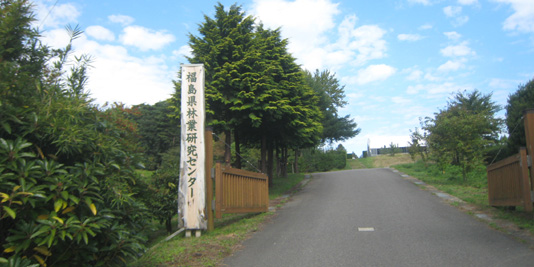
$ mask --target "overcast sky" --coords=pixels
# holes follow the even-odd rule
[[[345,87],[345,91],[349,104],[341,110],[342,115],[350,115],[362,130],[357,137],[342,143],[348,151],[361,155],[370,139],[371,147],[380,147],[393,143],[404,146],[412,129],[419,126],[419,118],[430,116],[445,106],[449,97],[456,92],[477,89],[485,94],[492,93],[494,102],[504,106],[508,96],[534,77],[534,0],[379,0],[375,1],[293,0],[249,0],[245,1],[220,1],[226,8],[237,2],[247,14],[271,28],[281,27],[283,36],[289,39],[289,49],[302,67],[311,71],[329,69]],[[198,0],[194,1],[159,0],[146,1],[57,0],[34,1],[38,21],[34,24],[41,29],[44,42],[57,47],[65,46],[67,39],[65,25],[78,25],[85,33],[75,44],[76,53],[90,54],[94,58],[88,88],[96,103],[121,102],[130,105],[145,103],[152,104],[167,99],[173,91],[172,84],[182,63],[188,63],[184,57],[189,51],[187,33],[197,34],[198,25],[204,21],[203,15],[213,17],[215,1]],[[504,110],[498,114],[504,116]]]

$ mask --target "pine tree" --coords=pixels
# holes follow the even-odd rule
[[[239,100],[239,92],[243,89],[242,76],[246,67],[244,61],[251,48],[252,44],[254,25],[254,18],[245,15],[240,6],[233,4],[227,12],[220,2],[216,7],[215,19],[205,16],[205,22],[201,24],[199,30],[201,37],[190,35],[189,42],[193,56],[188,59],[190,63],[203,63],[206,71],[205,95],[206,99],[206,110],[209,124],[213,126],[215,132],[225,132],[226,142],[231,144],[231,130],[239,124],[239,116],[235,115],[234,108]],[[228,146],[225,156],[226,160],[230,161],[230,149]]]
[[[360,130],[354,120],[349,118],[349,115],[345,116],[339,116],[338,109],[343,107],[348,103],[343,99],[345,98],[344,87],[340,85],[336,77],[327,70],[320,72],[317,69],[314,74],[307,71],[305,72],[306,82],[315,92],[319,98],[319,107],[323,115],[321,122],[323,127],[323,131],[321,137],[321,142],[332,143],[338,141],[343,141],[353,137],[359,134]]]

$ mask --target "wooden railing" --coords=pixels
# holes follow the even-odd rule
[[[532,211],[533,208],[531,199],[529,173],[526,148],[521,148],[519,153],[498,162],[487,167],[488,186],[489,204],[492,206],[524,206],[525,211]]]
[[[217,162],[215,169],[215,195],[216,199],[215,204],[215,218],[222,218],[222,214],[227,213],[267,212],[269,204],[268,185],[268,179],[266,174],[252,172],[220,165],[222,164]]]

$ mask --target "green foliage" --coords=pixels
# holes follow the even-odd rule
[[[147,169],[154,170],[162,165],[162,155],[171,148],[180,146],[180,126],[179,115],[177,119],[175,113],[181,111],[172,109],[172,98],[168,100],[159,102],[153,105],[142,104],[133,106],[130,118],[136,122],[138,136],[137,140],[140,144],[144,153],[144,159]]]
[[[462,180],[462,172],[461,168],[457,166],[449,165],[443,170],[437,164],[425,164],[422,160],[415,163],[396,165],[395,168],[402,172],[412,176],[429,184],[436,187],[437,189],[460,198],[465,201],[470,203],[484,206],[488,206],[486,169],[484,164],[476,166],[468,175],[467,181]]]
[[[303,73],[293,57],[287,51],[288,40],[281,38],[280,29],[273,30],[265,29],[262,24],[254,26],[254,19],[241,11],[241,7],[233,5],[226,11],[220,2],[215,8],[215,18],[206,17],[199,29],[200,36],[189,35],[193,56],[188,60],[192,63],[204,63],[206,70],[206,95],[208,123],[213,126],[216,133],[224,132],[227,139],[227,143],[231,143],[231,133],[234,133],[236,151],[240,149],[241,144],[251,147],[261,147],[262,165],[272,179],[272,171],[265,167],[265,155],[279,149],[286,152],[288,148],[313,147],[319,143],[322,126],[320,122],[322,115],[317,105],[318,99],[313,90],[305,83]],[[229,146],[225,153],[229,156]],[[271,157],[269,166],[273,166]]]
[[[491,101],[491,94],[487,95],[482,95],[476,90],[471,93],[457,93],[453,99],[449,103],[447,109],[443,110],[436,114],[434,118],[427,118],[423,129],[428,132],[426,139],[429,148],[435,161],[443,170],[450,164],[458,166],[462,169],[462,177],[466,180],[467,174],[483,161],[485,153],[485,149],[496,142],[499,129],[500,120],[494,117],[495,113],[499,110],[499,107]]]
[[[315,93],[319,97],[318,106],[323,114],[321,121],[323,128],[321,138],[321,142],[332,143],[336,141],[344,141],[357,135],[360,131],[353,119],[349,119],[349,116],[340,117],[338,113],[338,109],[343,107],[348,103],[343,99],[345,98],[344,87],[340,85],[334,74],[332,74],[327,70],[320,72],[317,69],[314,74],[310,73],[309,71],[305,71],[305,79],[307,84]]]
[[[344,169],[346,165],[347,161],[346,154],[346,150],[342,147],[335,150],[331,149],[327,150],[317,149],[306,149],[302,150],[302,154],[299,160],[299,169],[304,172],[324,172],[329,171],[335,169]]]
[[[139,188],[139,197],[146,205],[153,218],[160,221],[160,223],[165,223],[166,229],[168,233],[172,233],[172,226],[171,221],[173,216],[176,215],[176,210],[178,206],[178,199],[177,195],[179,183],[179,178],[180,168],[178,159],[180,158],[180,147],[175,147],[162,154],[162,164],[153,174],[149,182],[144,182]]]
[[[383,154],[388,154],[393,157],[395,154],[400,152],[398,145],[397,145],[392,142],[390,144],[386,149],[385,145],[384,148],[381,152],[385,153]]]
[[[122,121],[122,115],[113,110],[101,111],[92,105],[84,90],[90,58],[83,56],[74,58],[74,64],[70,70],[64,72],[63,67],[71,51],[70,43],[65,49],[53,51],[40,45],[35,31],[30,29],[31,18],[30,5],[25,1],[2,1],[0,21],[0,226],[0,238],[3,248],[0,259],[12,265],[107,266],[124,265],[128,258],[137,257],[144,249],[145,206],[133,199],[136,168],[142,167],[131,143],[127,121]],[[72,40],[81,35],[80,30],[68,28]],[[44,64],[56,58],[55,62]]]
[[[408,150],[411,157],[414,162],[419,155],[421,159],[424,164],[426,164],[428,159],[428,151],[426,147],[427,146],[424,146],[426,138],[427,137],[425,132],[421,133],[416,127],[414,131],[410,130],[411,134],[410,137],[411,141],[409,141],[409,146]]]
[[[239,104],[241,98],[240,91],[245,89],[246,84],[242,82],[242,75],[246,72],[244,63],[252,45],[254,20],[251,16],[246,17],[240,6],[232,5],[228,11],[224,11],[224,6],[219,3],[216,7],[215,19],[205,16],[205,22],[200,25],[199,31],[201,38],[190,34],[189,41],[193,56],[187,59],[192,63],[204,63],[206,71],[206,81],[205,86],[206,108],[208,119],[216,132],[229,131],[239,122],[240,116],[234,115],[235,106]]]
[[[525,131],[523,119],[524,112],[528,109],[534,108],[534,80],[531,80],[524,85],[520,85],[517,91],[509,96],[506,108],[506,120],[505,120],[508,131],[509,145],[508,154],[510,155],[518,153],[519,147],[526,147]]]

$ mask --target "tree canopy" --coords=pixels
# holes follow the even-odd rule
[[[325,116],[321,111],[319,103],[321,97],[328,97],[321,102],[326,106],[337,107],[344,104],[342,88],[316,88],[325,94],[321,96],[307,84],[305,76],[296,61],[287,50],[288,41],[281,37],[280,29],[267,29],[261,24],[255,24],[254,19],[241,11],[241,7],[233,5],[227,10],[219,3],[216,7],[215,18],[205,16],[205,20],[199,27],[200,36],[190,35],[190,44],[193,56],[188,59],[192,63],[204,63],[206,70],[206,91],[208,122],[215,127],[216,132],[224,131],[227,138],[227,143],[231,143],[230,135],[232,130],[237,151],[242,143],[250,146],[262,148],[262,164],[264,171],[267,164],[266,159],[271,151],[278,149],[309,147],[319,144],[324,127],[321,121]],[[344,137],[353,136],[359,131],[348,128],[357,126],[348,117],[338,118],[336,109],[330,128],[344,126],[329,139],[342,141]]]
[[[534,80],[531,80],[523,85],[519,86],[517,91],[509,95],[506,107],[506,120],[505,122],[507,127],[509,138],[509,147],[512,154],[516,154],[519,148],[526,146],[525,131],[523,120],[523,117],[525,110],[534,108]]]
[[[485,151],[485,148],[497,142],[500,120],[495,117],[495,113],[499,110],[499,106],[491,101],[491,94],[483,95],[477,90],[470,93],[466,92],[458,92],[449,103],[446,108],[435,114],[434,118],[427,118],[423,129],[429,133],[426,137],[427,144],[434,158],[439,165],[451,164],[461,166],[463,178],[465,180],[468,172],[482,162]]]
[[[321,137],[321,142],[333,143],[334,142],[344,141],[359,134],[360,130],[354,120],[349,118],[351,116],[347,115],[342,117],[339,114],[338,109],[344,107],[347,103],[345,99],[344,86],[341,86],[337,78],[327,70],[320,72],[317,70],[313,74],[308,71],[305,72],[306,83],[312,88],[319,99],[318,105],[322,113],[321,123],[323,127],[323,131]]]

